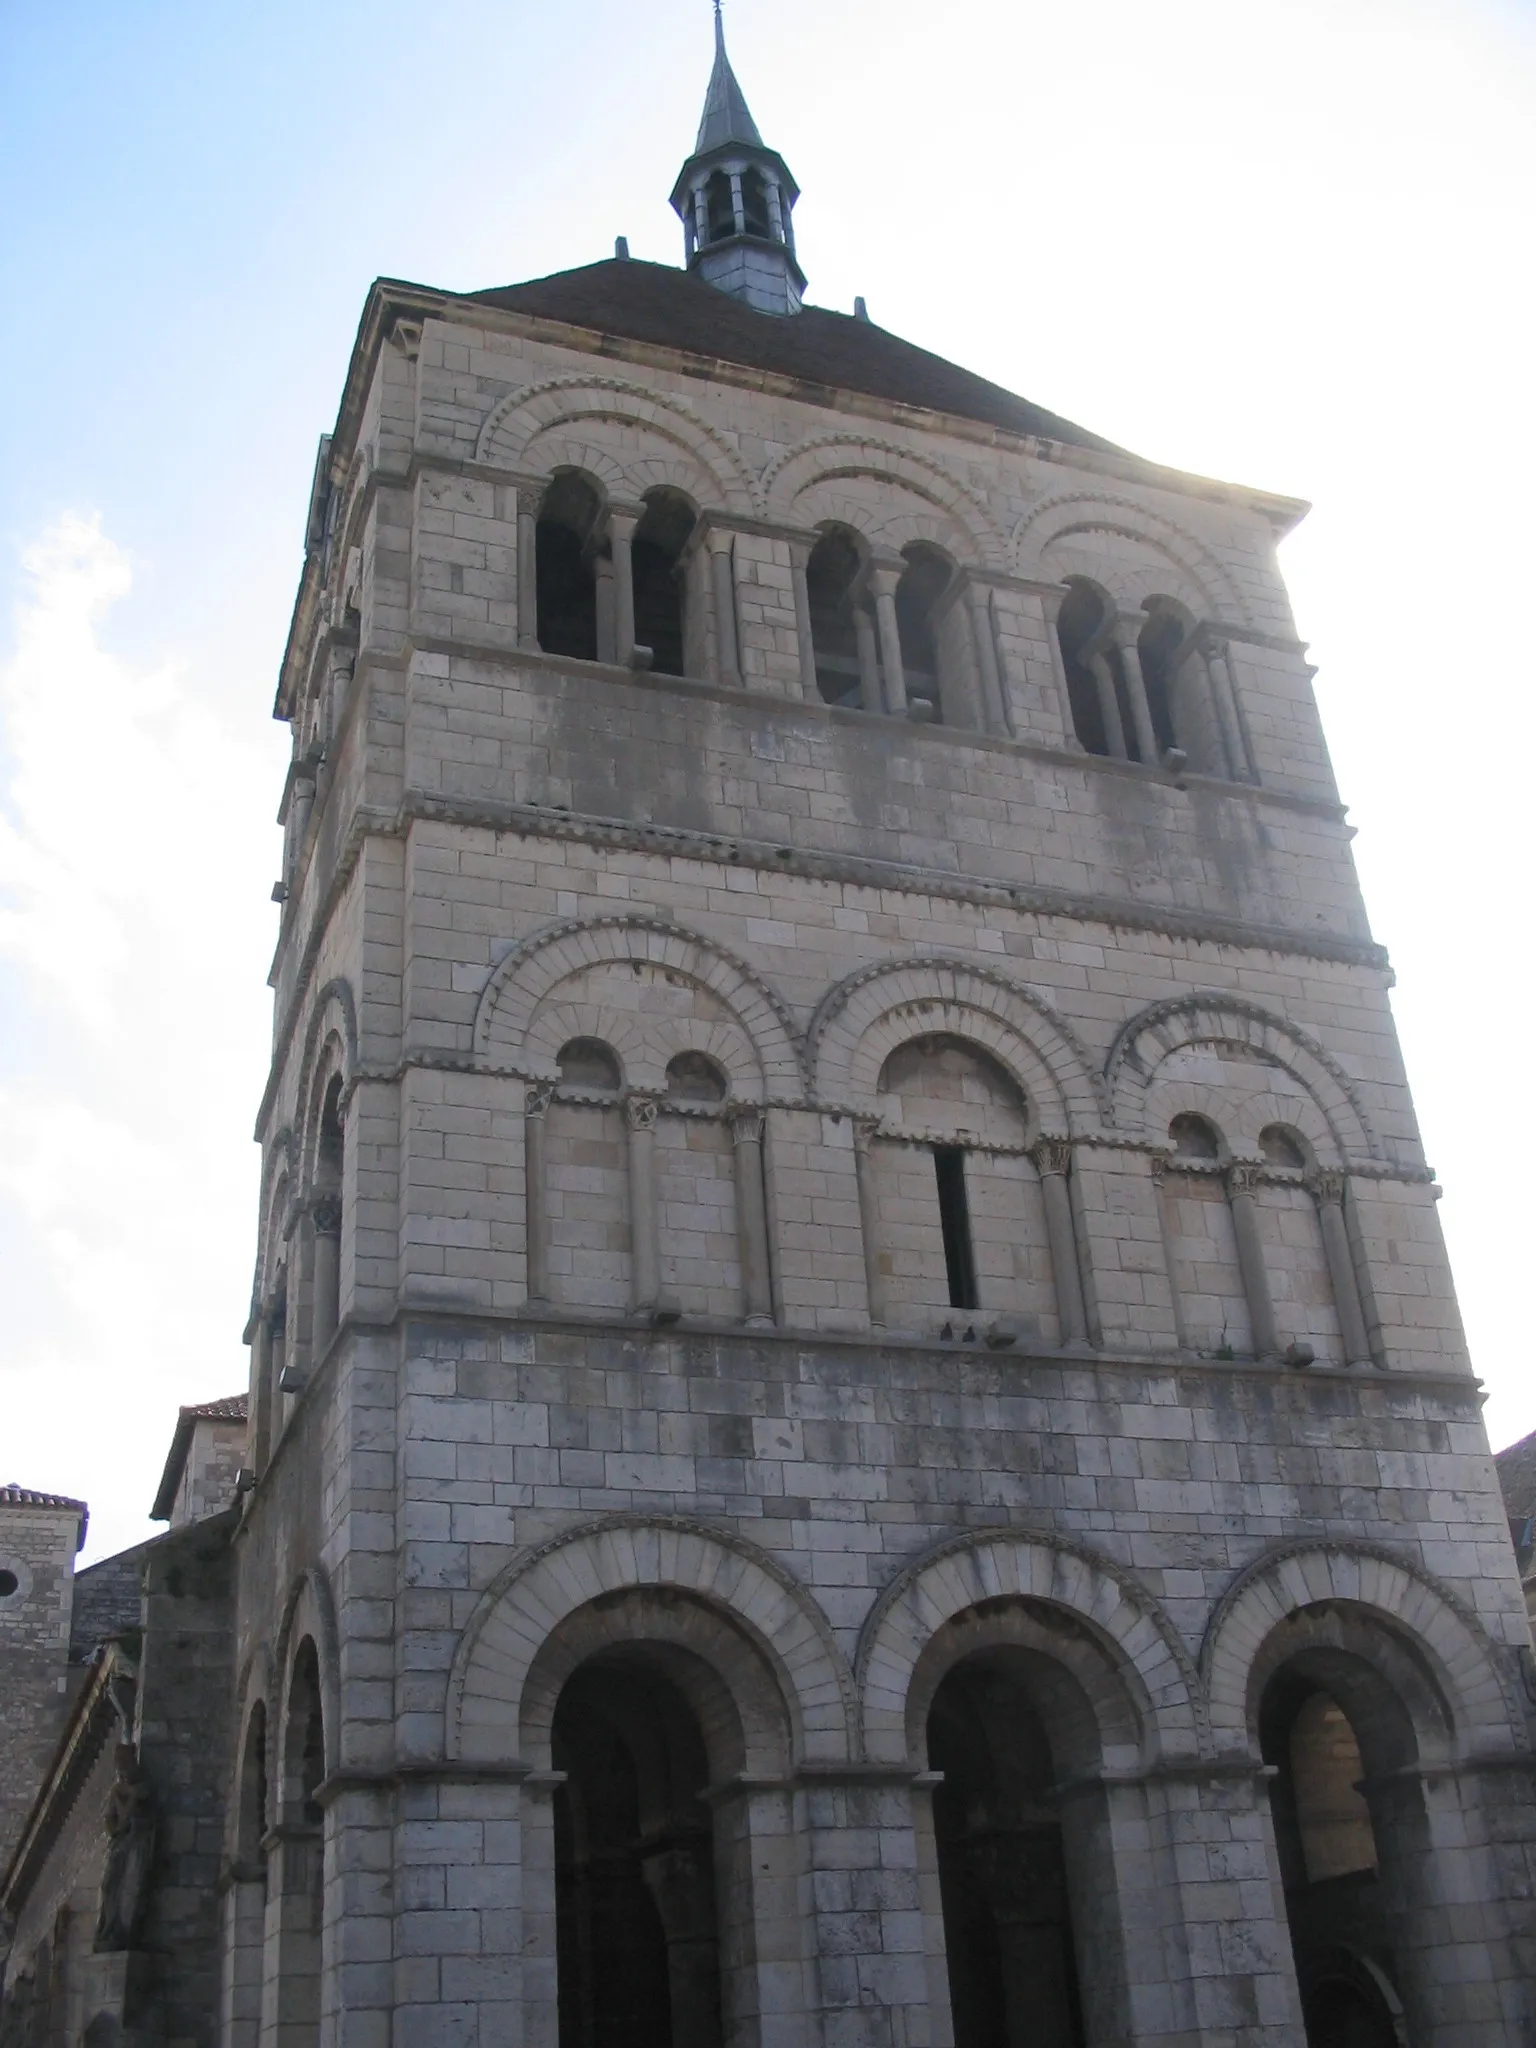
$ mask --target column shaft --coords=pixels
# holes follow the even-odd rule
[[[632,1306],[637,1312],[655,1310],[660,1297],[660,1268],[654,1156],[657,1103],[649,1098],[631,1097],[626,1105],[630,1207],[632,1274]]]
[[[265,1303],[257,1313],[252,1339],[253,1350],[250,1405],[250,1460],[252,1468],[258,1475],[265,1469],[271,1450],[272,1353],[271,1308]]]
[[[547,1084],[537,1084],[526,1089],[524,1108],[526,1292],[529,1303],[540,1304],[550,1300],[549,1250],[550,1240],[546,1115],[553,1091]]]
[[[1227,1176],[1228,1196],[1233,1219],[1239,1265],[1250,1316],[1255,1353],[1260,1358],[1278,1356],[1280,1348],[1260,1233],[1253,1169],[1239,1165],[1231,1168]]]
[[[894,592],[899,578],[895,569],[872,570],[869,581],[873,596],[884,682],[885,709],[892,716],[905,717],[909,709]]]
[[[802,695],[809,701],[817,701],[820,694],[816,671],[815,651],[812,630],[807,570],[812,546],[811,542],[791,541],[790,548]]]
[[[739,687],[742,682],[739,661],[733,565],[730,536],[712,533],[709,538],[716,653],[719,681],[728,686]]]
[[[880,1262],[881,1221],[872,1145],[874,1133],[869,1125],[856,1125],[855,1130],[855,1164],[858,1204],[865,1268],[869,1319],[873,1328],[886,1328],[889,1318],[888,1292]]]
[[[313,1212],[313,1258],[310,1369],[317,1364],[335,1333],[339,1317],[341,1204],[338,1197],[326,1196],[316,1201]]]
[[[595,588],[595,618],[598,661],[616,663],[618,642],[617,623],[616,581],[613,561],[610,557],[599,555],[594,564]]]
[[[1062,1344],[1086,1342],[1088,1334],[1076,1235],[1067,1178],[1071,1160],[1071,1146],[1063,1139],[1042,1139],[1031,1153],[1041,1178],[1042,1194],[1058,1309]]]
[[[615,586],[615,657],[621,665],[630,665],[636,643],[632,553],[632,538],[638,521],[633,515],[611,511],[607,520]]]
[[[979,667],[984,719],[988,730],[1004,735],[1011,733],[1011,723],[998,655],[993,614],[988,592],[973,584],[970,593],[972,627]]]
[[[528,500],[528,493],[520,486],[518,494],[517,534],[518,538],[517,569],[517,610],[519,647],[532,650],[538,649],[537,614],[537,526],[536,509]]]
[[[1123,626],[1120,650],[1135,731],[1138,757],[1145,765],[1156,766],[1161,756],[1154,728],[1136,641],[1131,628]]]
[[[1232,778],[1249,781],[1251,775],[1237,711],[1235,692],[1225,643],[1213,641],[1207,644],[1205,657]]]
[[[732,1121],[745,1320],[750,1324],[771,1324],[773,1319],[769,1243],[763,1161],[764,1114],[760,1109],[738,1113]]]
[[[882,711],[877,640],[873,620],[864,605],[854,605],[854,616],[861,684],[861,708],[867,712],[877,713]]]
[[[1107,654],[1099,653],[1089,657],[1087,664],[1096,684],[1107,747],[1112,758],[1124,760],[1128,755],[1115,680]]]
[[[1159,1227],[1169,1288],[1177,1344],[1181,1350],[1189,1350],[1190,1346],[1183,1299],[1178,1277],[1175,1242],[1169,1205],[1171,1199],[1166,1182],[1166,1161],[1160,1158],[1153,1161],[1153,1172]]]
[[[1346,1364],[1372,1364],[1373,1359],[1343,1205],[1344,1181],[1342,1174],[1320,1174],[1314,1189],[1324,1250],[1340,1325]]]

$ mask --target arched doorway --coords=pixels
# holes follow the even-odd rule
[[[566,1776],[554,1798],[559,2048],[719,2048],[723,2040],[720,1937],[712,1811],[705,1797],[710,1775],[704,1730],[665,1654],[641,1643],[593,1655],[566,1680],[558,1698],[552,1728],[553,1766]]]
[[[955,2048],[1082,2048],[1085,2041],[1067,1857],[1052,1747],[1037,1703],[1040,1659],[1036,1653],[1002,1646],[975,1652],[952,1667],[936,1689],[927,1724],[929,1766],[944,1775],[932,1800]]]
[[[1307,2048],[1404,2048],[1407,2041],[1397,1987],[1412,1975],[1417,1862],[1427,1849],[1422,1799],[1411,1768],[1416,1752],[1411,1716],[1382,1675],[1364,1659],[1336,1646],[1302,1646],[1265,1683],[1259,1711],[1260,1753],[1272,1772],[1270,1803],[1295,1967],[1304,2011]],[[1329,1625],[1325,1614],[1312,1627]]]

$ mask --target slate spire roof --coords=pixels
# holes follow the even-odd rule
[[[726,53],[721,7],[715,0],[715,57],[694,153],[701,156],[732,143],[737,143],[760,149],[764,147],[760,133],[751,114]]]

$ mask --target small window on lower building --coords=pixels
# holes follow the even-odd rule
[[[974,1311],[978,1306],[974,1253],[965,1178],[964,1149],[957,1146],[936,1146],[934,1152],[942,1235],[951,1307]]]

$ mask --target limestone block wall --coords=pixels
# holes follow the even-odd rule
[[[74,1557],[81,1537],[82,1505],[8,1498],[0,1491],[0,1624],[0,1870],[9,1856],[34,1797],[66,1713]]]

